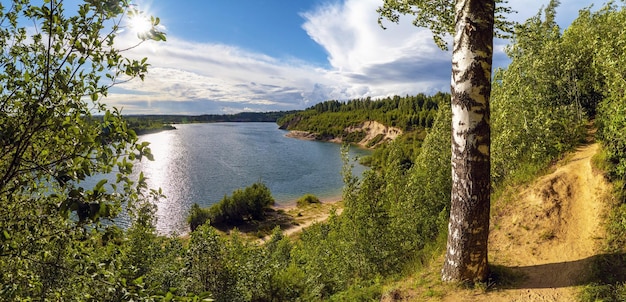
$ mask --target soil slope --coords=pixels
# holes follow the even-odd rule
[[[606,202],[610,193],[610,187],[602,175],[594,172],[592,168],[591,159],[599,147],[596,143],[579,148],[574,154],[561,162],[553,173],[542,177],[498,209],[492,219],[490,238],[490,261],[492,265],[501,266],[511,274],[520,276],[520,280],[509,286],[496,285],[496,290],[485,292],[465,290],[448,293],[443,301],[575,301],[577,286],[583,285],[588,274],[589,265],[599,252],[604,235],[603,222],[607,207]]]
[[[440,270],[443,256],[434,259],[430,265],[419,273],[396,284],[383,295],[382,301],[482,301],[488,302],[511,301],[576,301],[576,296],[581,286],[586,284],[591,265],[596,257],[600,257],[605,235],[604,224],[611,196],[611,187],[602,174],[593,171],[591,160],[599,148],[599,144],[590,144],[581,147],[556,165],[553,172],[538,179],[529,185],[514,191],[502,200],[496,201],[491,220],[489,244],[489,262],[503,278],[480,285],[477,289],[466,289],[460,286],[442,283],[440,279]]]
[[[376,121],[366,121],[357,126],[351,127],[344,129],[345,133],[350,133],[358,131],[365,131],[365,137],[356,144],[366,148],[374,148],[379,145],[387,142],[392,141],[402,134],[402,130],[399,128],[386,126]],[[340,137],[330,138],[324,138],[319,134],[306,131],[292,130],[285,135],[288,137],[309,140],[327,140],[336,143],[342,143],[342,139]]]

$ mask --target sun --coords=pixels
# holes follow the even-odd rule
[[[129,28],[135,33],[139,36],[148,35],[153,28],[153,24],[150,18],[146,15],[140,12],[131,13],[128,22]]]

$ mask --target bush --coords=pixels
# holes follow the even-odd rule
[[[305,194],[305,195],[298,199],[297,201],[297,205],[298,207],[302,207],[310,204],[314,204],[321,203],[319,199],[315,195],[311,194]]]
[[[366,132],[364,131],[353,131],[355,132],[344,133],[343,141],[347,143],[357,143],[364,139],[366,136]]]
[[[187,221],[189,225],[192,232],[200,226],[204,224],[208,221],[210,220],[210,213],[209,209],[205,208],[201,208],[198,204],[194,203],[187,218]]]
[[[268,187],[261,183],[256,183],[251,186],[244,189],[239,189],[233,192],[232,196],[226,196],[218,203],[213,205],[207,209],[203,209],[196,205],[193,206],[188,217],[188,222],[192,231],[200,225],[204,224],[208,219],[212,225],[225,224],[240,224],[248,220],[263,220],[265,209],[274,204],[274,200]]]

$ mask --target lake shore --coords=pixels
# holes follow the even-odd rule
[[[289,223],[278,223],[284,236],[294,238],[298,237],[302,230],[316,223],[326,221],[334,210],[336,215],[340,215],[343,211],[344,207],[342,196],[332,196],[325,198],[320,198],[320,203],[315,203],[302,206],[297,206],[295,199],[292,203],[272,206],[274,214],[269,216],[268,220],[272,221],[281,220]],[[271,233],[257,239],[260,244],[270,239]]]

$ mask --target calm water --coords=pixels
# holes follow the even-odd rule
[[[343,183],[341,173],[342,163],[339,144],[301,140],[285,137],[286,131],[277,129],[277,125],[273,123],[215,123],[201,124],[176,125],[176,130],[141,136],[141,140],[151,142],[150,146],[155,158],[153,162],[145,161],[137,164],[136,168],[143,171],[151,188],[161,187],[168,199],[158,202],[158,230],[163,233],[185,232],[187,228],[185,220],[188,211],[193,203],[208,206],[217,202],[234,191],[260,181],[267,184],[278,204],[287,204],[307,193],[311,193],[323,199],[341,195]],[[350,148],[351,157],[368,154],[368,150]],[[355,173],[360,174],[364,168],[356,164]]]

